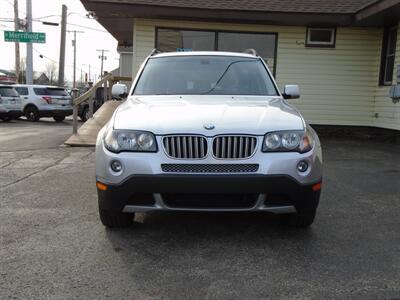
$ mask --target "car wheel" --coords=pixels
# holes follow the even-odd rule
[[[310,226],[313,222],[315,218],[316,213],[316,209],[315,211],[304,213],[297,213],[285,214],[280,216],[282,224],[287,226],[299,228],[305,228]]]
[[[112,212],[107,210],[99,209],[99,211],[100,219],[103,225],[110,228],[121,228],[128,227],[132,225],[134,220],[134,213],[124,213]]]
[[[90,118],[89,115],[89,109],[88,107],[84,107],[80,117],[83,122],[85,122]]]
[[[35,122],[36,122],[40,119],[39,112],[37,108],[32,106],[30,106],[25,109],[25,115],[28,121]]]
[[[65,116],[55,116],[53,117],[56,122],[61,122],[65,120]]]

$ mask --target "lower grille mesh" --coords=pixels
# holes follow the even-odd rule
[[[259,164],[162,164],[161,167],[163,172],[174,173],[252,173],[257,172],[259,168]]]

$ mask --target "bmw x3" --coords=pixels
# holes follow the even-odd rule
[[[160,53],[154,50],[141,67],[133,83],[128,99],[118,107],[110,120],[98,134],[96,149],[96,181],[100,219],[106,227],[125,227],[133,224],[135,212],[168,211],[268,212],[280,215],[283,222],[291,226],[306,227],[313,223],[320,197],[322,177],[322,157],[320,141],[316,133],[305,121],[297,109],[285,100],[299,98],[299,87],[295,85],[286,85],[281,93],[267,65],[256,53],[206,52],[180,52]]]

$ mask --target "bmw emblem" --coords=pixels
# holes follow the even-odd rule
[[[212,124],[205,124],[204,127],[206,130],[212,130],[216,127]]]

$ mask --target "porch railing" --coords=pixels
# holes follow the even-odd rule
[[[104,102],[113,98],[111,93],[113,85],[117,82],[122,81],[129,81],[133,80],[129,77],[122,77],[114,76],[111,74],[107,74],[99,81],[95,84],[87,91],[81,95],[77,96],[78,89],[73,90],[74,94],[73,107],[73,134],[76,134],[78,129],[78,109],[81,104],[87,101],[89,106],[89,118],[93,118],[94,98],[96,94],[96,90],[100,87],[103,87],[104,91],[103,94]]]

